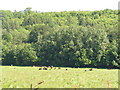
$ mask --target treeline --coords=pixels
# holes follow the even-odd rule
[[[1,10],[2,14],[2,64],[5,65],[40,65],[49,66],[82,67],[88,67],[109,68],[113,68],[120,67],[120,59],[118,53],[119,53],[118,48],[118,12],[117,10],[113,10],[107,9],[99,11],[75,11],[53,12],[42,12],[32,11],[31,8],[27,8],[23,11],[16,11],[12,12],[8,10]]]

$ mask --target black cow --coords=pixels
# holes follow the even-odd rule
[[[47,70],[46,66],[45,68],[44,66],[43,70]]]
[[[94,70],[92,69],[92,68],[88,70],[90,71]]]
[[[39,70],[42,70],[42,68],[39,68]]]

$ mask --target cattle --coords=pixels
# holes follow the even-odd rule
[[[90,71],[94,70],[92,69],[92,68],[88,70]]]
[[[50,69],[54,68],[52,67],[54,66],[50,66]]]
[[[67,68],[66,70],[68,70]]]
[[[58,69],[61,69],[59,66]]]
[[[47,67],[44,67],[43,70],[48,70]]]
[[[39,70],[42,70],[42,68],[39,68]]]
[[[57,67],[49,66],[38,66],[40,67],[39,70],[48,70],[55,69],[53,70],[57,69]],[[61,69],[61,67],[58,67],[58,69]]]

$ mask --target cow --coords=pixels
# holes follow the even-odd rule
[[[43,70],[48,70],[47,67],[44,67]]]
[[[94,70],[92,69],[92,68],[88,70],[90,71]]]
[[[61,69],[59,66],[58,69]]]
[[[39,68],[39,70],[42,70],[42,68]]]

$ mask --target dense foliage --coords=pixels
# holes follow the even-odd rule
[[[120,63],[120,59],[118,53],[119,53],[118,48],[118,35],[117,37],[118,29],[118,12],[117,10],[113,10],[107,9],[99,11],[75,11],[53,12],[44,12],[31,11],[31,8],[27,8],[23,11],[15,11],[13,12],[5,10],[1,10],[2,14],[2,64],[5,65],[43,65],[64,66],[75,67],[87,67],[112,68],[119,67]]]

